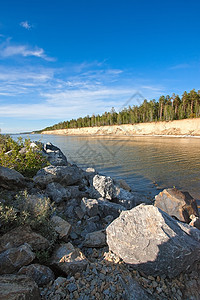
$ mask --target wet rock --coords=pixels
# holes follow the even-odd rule
[[[106,235],[104,230],[102,230],[93,232],[87,234],[83,243],[83,246],[88,247],[95,248],[99,248],[103,247],[107,245],[106,240]]]
[[[55,182],[52,182],[47,185],[46,191],[47,195],[51,198],[53,202],[58,203],[59,203],[66,200],[70,199],[71,195],[71,192],[65,188],[60,184]]]
[[[171,216],[175,217],[179,220],[183,222],[185,222],[189,224],[190,220],[190,215],[194,214],[194,215],[198,217],[199,216],[198,209],[196,202],[191,196],[188,192],[182,192],[178,190],[175,188],[171,188],[169,189],[165,189],[156,196],[154,205],[167,213]]]
[[[29,226],[20,226],[3,235],[0,239],[0,252],[4,251],[10,248],[17,247],[25,243],[28,243],[33,249],[34,250],[43,250],[49,247],[49,243],[47,239],[40,235],[40,234],[33,232]]]
[[[86,258],[82,252],[77,248],[74,248],[72,244],[70,243],[66,243],[68,244],[63,244],[59,245],[54,249],[53,254],[51,258],[51,264],[52,266],[68,275],[70,274],[74,274],[77,272],[83,271],[87,266],[88,262]]]
[[[109,200],[112,200],[117,195],[115,194],[116,190],[112,179],[113,178],[104,176],[99,175],[95,175],[93,179],[93,186],[99,196],[105,198]]]
[[[12,189],[26,187],[26,181],[24,176],[18,172],[13,169],[11,169],[4,167],[0,166],[0,187],[2,187],[8,189]]]
[[[83,198],[81,202],[81,207],[82,211],[88,215],[88,216],[93,217],[91,216],[95,216],[99,213],[98,206],[98,201],[95,199],[91,199]]]
[[[0,254],[0,274],[7,274],[12,273],[16,271],[20,268],[25,265],[27,265],[33,261],[35,257],[34,253],[31,250],[29,245],[27,244],[21,246],[16,248],[12,248],[5,251]]]
[[[33,181],[42,187],[44,187],[50,183],[55,182],[57,182],[64,186],[67,186],[76,184],[80,182],[82,178],[82,171],[76,166],[75,165],[71,166],[51,166],[53,165],[46,167],[38,171],[36,175],[33,179]]]
[[[22,275],[3,275],[5,276],[0,276],[0,299],[5,300],[7,299],[12,300],[39,300],[41,299],[39,290],[37,285],[34,280],[33,280],[29,277]]]
[[[30,264],[32,265],[22,267],[18,272],[19,275],[25,275],[31,278],[36,282],[38,286],[43,286],[47,284],[51,281],[55,281],[54,280],[55,277],[53,271],[48,267],[43,265],[37,264]]]
[[[151,205],[140,205],[130,210],[121,213],[119,218],[115,220],[106,228],[108,248],[122,258],[124,262],[132,265],[137,269],[142,271],[148,275],[166,275],[170,277],[174,277],[182,272],[185,272],[200,259],[200,249],[199,245],[200,239],[200,234],[199,230],[181,222],[177,221],[161,210]]]
[[[121,179],[120,179],[118,180],[117,181],[117,185],[119,185],[119,187],[127,191],[131,192],[131,187],[127,184],[125,180]]]
[[[48,159],[51,164],[51,165],[58,166],[67,166],[68,164],[66,156],[64,155],[60,149],[49,142],[45,144],[43,148],[44,153],[47,155]]]
[[[60,217],[58,216],[53,216],[51,220],[52,220],[55,225],[54,230],[55,228],[55,230],[59,235],[59,239],[61,239],[66,242],[67,242],[69,234],[70,234],[71,229],[71,225],[66,221]]]

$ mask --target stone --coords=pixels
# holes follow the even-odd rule
[[[116,195],[117,203],[119,203],[119,204],[124,206],[126,209],[130,209],[134,207],[135,207],[135,199],[134,195],[130,192],[121,188],[116,187]]]
[[[59,235],[59,239],[61,239],[66,242],[67,242],[69,234],[70,234],[71,228],[71,224],[70,224],[66,221],[60,217],[58,216],[53,216],[51,219],[55,225],[54,230],[55,228],[55,230]]]
[[[86,212],[86,214],[91,217],[95,216],[99,213],[98,208],[98,201],[95,199],[91,199],[83,198],[81,201],[81,208],[85,214]]]
[[[41,299],[39,289],[37,285],[34,280],[29,277],[22,275],[13,275],[9,274],[9,275],[0,276],[0,299],[3,300],[39,300]]]
[[[112,178],[110,177],[103,176],[99,175],[95,175],[93,179],[93,185],[94,189],[98,192],[99,196],[105,198],[109,200],[111,200],[116,197],[116,191]]]
[[[19,275],[25,275],[31,278],[36,282],[38,286],[43,286],[48,284],[49,282],[54,281],[55,277],[53,271],[48,267],[43,265],[37,264],[30,264],[32,265],[22,267],[18,272]]]
[[[88,262],[88,261],[84,255],[78,248],[74,248],[72,244],[71,243],[67,243],[65,244],[61,244],[56,247],[55,248],[52,255],[51,260],[51,265],[57,269],[58,270],[65,273],[67,275],[71,274],[75,274],[77,272],[81,272],[86,269]]]
[[[125,180],[121,179],[120,179],[118,180],[117,181],[117,185],[119,185],[119,187],[127,191],[131,192],[131,187],[127,184]]]
[[[10,189],[26,187],[26,180],[24,176],[15,170],[0,166],[0,187],[7,188],[5,189]]]
[[[50,197],[53,202],[58,203],[59,203],[66,200],[70,199],[71,195],[70,191],[65,188],[60,184],[55,182],[54,182],[47,184],[46,191],[47,195]]]
[[[98,208],[100,217],[104,218],[109,215],[111,215],[115,218],[117,218],[121,212],[126,210],[127,209],[123,206],[119,204],[111,202],[107,200],[100,198],[96,201],[98,201]]]
[[[107,245],[106,240],[106,235],[104,230],[102,230],[93,232],[87,234],[84,241],[83,242],[83,246],[88,247],[95,248],[99,248],[103,247]]]
[[[168,188],[170,189],[165,189],[156,196],[154,205],[167,213],[171,216],[175,217],[180,221],[185,222],[189,224],[191,220],[190,219],[190,215],[194,214],[194,215],[198,217],[199,216],[198,209],[196,202],[191,196],[188,192],[182,192],[175,188]]]
[[[174,277],[178,275],[182,272],[185,272],[200,259],[200,234],[199,230],[176,220],[158,208],[151,205],[144,205],[142,204],[130,210],[122,212],[119,217],[110,224],[106,230],[109,249],[123,259],[125,263],[133,265],[135,269],[137,269],[148,275],[157,276],[166,275],[170,277]]]
[[[76,184],[80,182],[82,178],[82,171],[76,166],[75,165],[71,166],[55,166],[51,165],[42,169],[37,172],[36,176],[32,177],[34,182],[42,187],[46,187],[49,183],[56,182],[57,182],[64,186],[67,186]]]
[[[60,149],[49,142],[45,144],[44,145],[43,149],[44,153],[48,156],[48,159],[51,164],[51,165],[58,166],[67,166],[68,164],[66,156],[64,155]]]
[[[191,222],[190,221],[189,225],[197,228],[200,230],[200,218],[195,216],[196,215],[192,215],[190,216]]]
[[[28,243],[35,251],[40,250],[44,250],[50,246],[49,242],[46,238],[41,235],[37,233],[33,232],[29,226],[20,226],[8,232],[1,237],[0,238],[0,252],[4,251],[10,248],[17,247],[25,243]]]
[[[19,247],[9,249],[5,251],[0,254],[0,274],[6,274],[13,273],[21,268],[22,266],[27,265],[33,261],[35,257],[35,255],[31,250],[29,245],[27,244],[26,244]]]

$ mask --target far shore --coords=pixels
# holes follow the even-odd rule
[[[200,118],[196,118],[192,119],[188,119],[169,121],[145,123],[116,125],[96,127],[98,126],[90,127],[74,128],[53,130],[51,131],[42,131],[41,134],[59,135],[80,136],[87,136],[120,137],[124,136],[129,137],[139,137],[139,136],[143,137],[147,136],[152,137],[165,137],[188,138],[200,138]]]

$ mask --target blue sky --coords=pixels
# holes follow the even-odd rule
[[[0,127],[2,131],[11,133],[40,129],[58,122],[87,115],[102,113],[114,107],[118,110],[138,91],[145,99],[157,99],[161,94],[170,95],[174,92],[180,95],[186,90],[200,89],[200,20],[199,16],[200,6],[200,1],[170,1],[143,0],[139,1],[97,0],[43,0],[15,1],[8,0],[0,2]],[[134,96],[129,105],[138,104],[141,100]]]

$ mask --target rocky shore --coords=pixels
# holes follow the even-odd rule
[[[149,299],[200,299],[200,223],[198,207],[195,200],[186,192],[182,192],[174,188],[165,189],[151,201],[135,192],[122,180],[116,181],[109,177],[101,175],[95,170],[90,168],[83,170],[76,165],[70,164],[60,149],[48,142],[43,147],[42,153],[49,160],[49,165],[41,170],[32,178],[25,177],[17,171],[0,166],[0,292],[0,299],[24,299],[29,300],[48,299],[52,300],[71,299],[87,300],[94,299],[128,299],[132,300]]]

